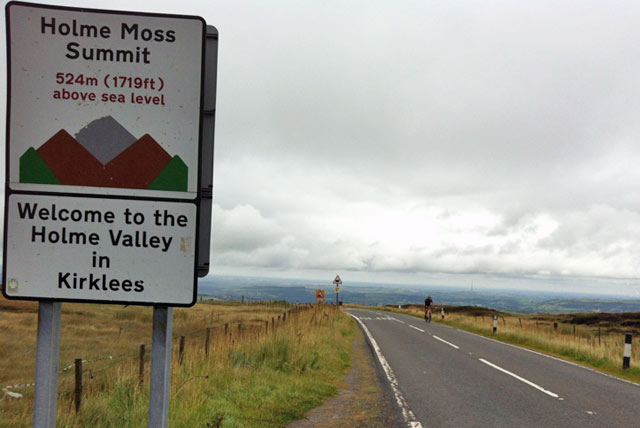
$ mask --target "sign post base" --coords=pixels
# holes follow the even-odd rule
[[[154,306],[153,321],[151,366],[148,423],[148,428],[168,428],[168,423],[171,376],[172,341],[173,319],[173,307],[163,306]]]
[[[58,389],[58,378],[62,303],[55,301],[40,301],[38,311],[38,324],[36,358],[36,376],[34,400],[34,415],[33,424],[34,428],[56,428]]]

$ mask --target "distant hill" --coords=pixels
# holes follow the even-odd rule
[[[589,298],[553,295],[542,293],[537,294],[530,292],[522,293],[512,290],[473,291],[462,289],[439,287],[426,288],[407,285],[364,285],[352,286],[344,283],[340,289],[340,298],[345,303],[352,303],[375,306],[413,304],[422,304],[428,292],[434,299],[436,304],[458,306],[479,306],[508,312],[531,313],[551,313],[600,312],[614,313],[629,312],[640,312],[640,300],[604,298]],[[327,302],[335,302],[335,294],[333,286],[308,280],[260,278],[254,277],[213,276],[199,281],[198,294],[229,300],[276,300],[304,303],[315,302],[315,289],[325,289]]]

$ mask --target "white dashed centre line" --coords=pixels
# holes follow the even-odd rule
[[[447,341],[438,337],[438,336],[433,335],[432,337],[437,340],[442,342],[456,349],[460,349],[458,348],[460,347]]]
[[[511,376],[524,383],[554,398],[560,398],[557,394],[547,390],[536,384],[513,373],[502,368],[484,359],[481,358],[478,360],[493,368]]]
[[[414,326],[412,325],[410,325],[408,326],[414,329],[424,333],[424,330]]]

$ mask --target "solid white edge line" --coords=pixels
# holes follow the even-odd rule
[[[419,328],[412,325],[409,325],[409,327],[424,333],[425,332],[424,330]]]
[[[616,380],[638,387],[640,387],[640,384],[609,374],[597,370],[574,362],[569,361],[550,355],[516,345],[511,344],[487,337],[463,330],[456,328],[453,329],[463,333],[481,338],[490,341],[524,351],[532,353],[536,355],[544,357],[582,369]]]
[[[534,383],[511,372],[496,365],[484,359],[480,358],[479,360],[485,364],[490,366],[497,370],[509,375],[522,382],[554,398],[559,398],[558,394],[552,393],[554,392],[549,391]]]
[[[458,348],[460,347],[447,341],[437,336],[433,335],[432,337],[435,339],[440,341],[456,349],[460,349]]]
[[[353,314],[349,313],[360,325],[367,336],[383,369],[393,391],[396,400],[402,412],[403,417],[409,428],[422,428],[422,424],[418,421],[413,413],[409,408],[402,394],[399,390],[398,382],[391,368],[382,353],[377,343],[364,323],[357,317]]]

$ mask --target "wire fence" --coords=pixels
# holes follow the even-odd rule
[[[240,321],[214,324],[213,316],[208,316],[210,324],[186,331],[173,331],[173,347],[177,349],[177,357],[174,362],[179,365],[183,364],[187,350],[185,345],[188,338],[192,344],[194,340],[200,340],[202,347],[202,351],[207,357],[214,340],[219,338],[218,346],[233,347],[243,339],[253,338],[257,335],[273,333],[287,323],[287,319],[313,308],[311,304],[283,304],[279,302],[251,302],[246,304],[273,307],[285,307],[285,311],[266,320]],[[138,362],[139,386],[143,386],[145,379],[146,366],[150,359],[147,344],[140,344],[135,352],[101,356],[89,359],[83,358],[76,358],[73,363],[64,366],[58,370],[59,376],[59,395],[69,397],[73,396],[76,404],[76,412],[80,410],[82,399],[82,392],[90,389],[92,382],[96,381],[102,375],[107,374],[116,369]],[[8,384],[0,389],[4,393],[0,401],[6,398],[17,399],[23,398],[25,390],[35,387],[35,382],[29,383]],[[220,321],[219,316],[216,321]]]

